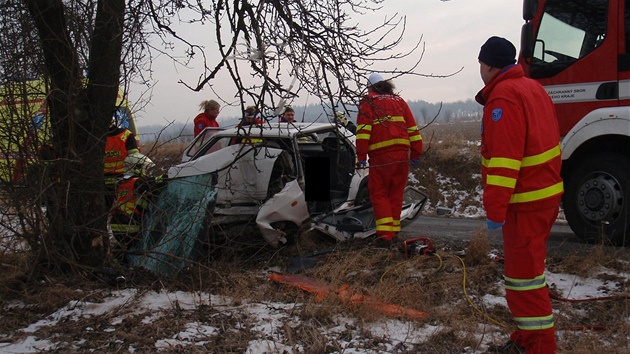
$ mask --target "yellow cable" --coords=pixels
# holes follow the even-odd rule
[[[380,278],[380,282],[382,283],[385,275],[390,271],[395,269],[401,265],[407,262],[409,260],[405,260],[405,261],[400,262],[394,266],[388,269],[384,272]]]
[[[433,255],[437,257],[438,257],[439,261],[439,265],[436,270],[436,272],[441,270],[443,265],[443,260],[441,256],[436,252],[434,252]]]
[[[474,305],[467,292],[466,287],[466,268],[465,263],[461,257],[454,255],[453,256],[455,257],[460,261],[463,267],[463,291],[466,298],[468,302],[473,308],[475,310],[491,322],[499,326],[509,330],[510,328],[504,324],[501,323],[480,310]]]

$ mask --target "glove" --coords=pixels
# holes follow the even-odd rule
[[[420,162],[419,159],[411,159],[410,162],[412,166],[414,166]]]
[[[501,228],[504,224],[505,222],[498,223],[486,218],[487,226],[489,230],[493,230]]]
[[[356,168],[361,169],[365,169],[367,166],[367,161],[363,160],[361,160],[357,162],[356,167]]]

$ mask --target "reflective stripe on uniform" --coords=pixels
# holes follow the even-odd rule
[[[489,168],[505,168],[519,171],[521,166],[521,161],[516,160],[514,159],[494,157],[490,159],[486,159],[482,157],[482,166]]]
[[[504,275],[505,287],[507,290],[520,291],[526,291],[538,289],[542,288],[546,286],[546,279],[544,274],[536,277],[532,279],[520,279],[510,278]]]
[[[400,220],[394,220],[393,223],[393,231],[397,232],[401,231],[401,225]]]
[[[377,231],[395,231],[394,226],[391,225],[394,221],[392,217],[386,217],[379,219],[375,220],[376,228]]]
[[[488,185],[492,185],[504,187],[509,188],[514,188],[516,185],[517,180],[515,178],[503,177],[505,176],[488,175],[486,178],[486,182]]]
[[[372,126],[369,124],[359,124],[357,127],[357,131],[363,130],[367,130],[371,131],[372,130]]]
[[[132,233],[139,232],[140,230],[140,225],[126,224],[111,224],[111,228],[112,232],[121,233]]]
[[[527,167],[542,164],[547,162],[560,155],[561,153],[560,145],[555,147],[540,154],[523,158],[521,166],[523,167]]]
[[[405,120],[403,116],[385,116],[385,117],[374,119],[372,124],[379,124],[383,122],[405,122]]]
[[[559,182],[549,187],[533,191],[513,194],[510,199],[510,203],[521,203],[534,201],[544,199],[556,195],[560,193],[564,190],[563,182]]]
[[[554,327],[554,318],[552,314],[547,316],[537,317],[514,317],[518,328],[522,330],[541,330],[548,329]]]
[[[402,139],[398,138],[400,139],[394,139],[388,140],[373,144],[370,144],[368,150],[370,151],[381,148],[394,145],[402,145],[409,146],[410,144],[409,140],[407,139]]]
[[[522,161],[514,159],[498,157],[494,157],[490,159],[486,159],[482,157],[482,165],[488,168],[505,168],[515,170],[520,170],[521,167],[528,167],[543,164],[559,156],[561,152],[560,145],[558,145],[542,153],[536,155],[523,157]]]
[[[386,218],[382,218],[375,221],[376,225],[380,225],[394,222],[392,217],[384,217]]]

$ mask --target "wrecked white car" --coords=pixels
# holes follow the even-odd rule
[[[242,224],[255,220],[257,228],[268,243],[275,247],[282,245],[299,229],[316,229],[341,241],[353,238],[364,238],[375,233],[375,225],[367,187],[369,169],[356,169],[355,135],[343,127],[329,123],[272,123],[261,126],[249,126],[224,129],[207,127],[185,150],[182,163],[169,169],[167,187],[161,194],[144,222],[143,250],[150,249],[158,254],[173,253],[173,249],[194,249],[200,235],[216,226]],[[416,218],[426,201],[426,195],[415,189],[407,187],[401,220]],[[176,255],[182,259],[190,256],[189,251]],[[140,265],[147,267],[146,260]]]
[[[221,130],[208,129],[198,136],[184,153],[183,163],[171,168],[168,173],[169,179],[217,172],[217,197],[212,219],[213,223],[229,223],[238,219],[255,217],[258,228],[268,243],[275,247],[286,242],[286,231],[300,226],[309,219],[313,227],[341,241],[353,237],[365,237],[374,233],[373,215],[369,206],[369,197],[367,186],[369,169],[356,169],[355,135],[343,127],[329,123],[273,123],[265,126],[251,126]],[[403,218],[414,218],[426,201],[426,195],[408,188]]]

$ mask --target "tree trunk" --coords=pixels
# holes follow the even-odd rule
[[[87,85],[80,66],[76,45],[71,41],[64,12],[63,0],[26,0],[29,11],[37,27],[42,44],[46,66],[51,82],[51,91],[49,97],[49,115],[53,136],[53,144],[59,154],[57,175],[53,177],[55,183],[49,194],[48,216],[50,221],[49,236],[44,238],[46,253],[42,256],[54,265],[78,265],[99,266],[105,258],[108,242],[106,227],[109,206],[105,206],[103,172],[104,140],[114,109],[118,90],[125,0],[102,0],[98,2],[96,19],[91,42],[91,49]]]

